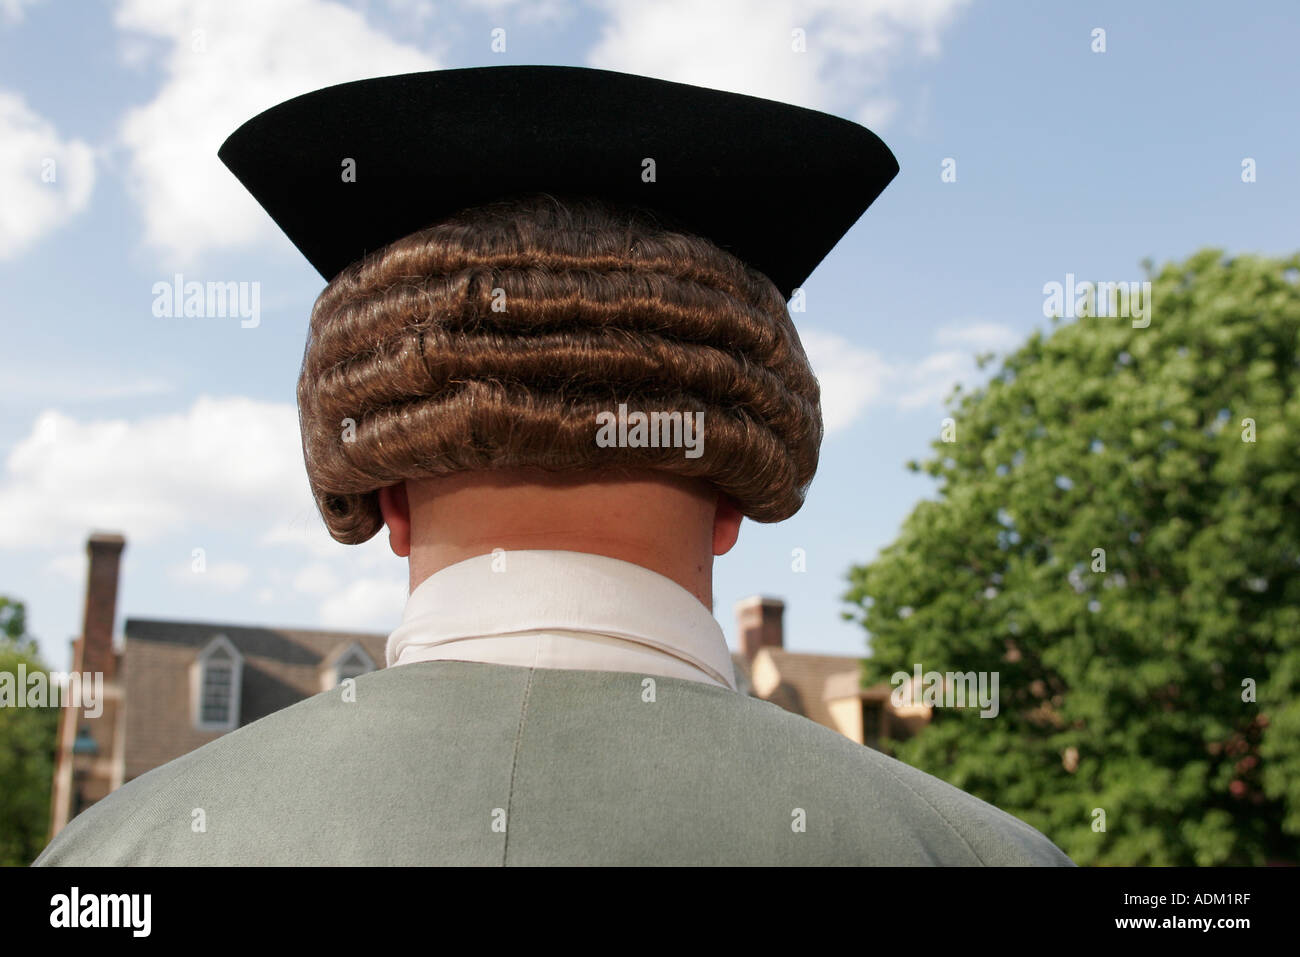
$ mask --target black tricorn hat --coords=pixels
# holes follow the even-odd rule
[[[897,160],[876,134],[843,118],[775,101],[617,72],[565,66],[500,66],[413,73],[339,84],[290,99],[248,120],[226,140],[217,154],[326,280],[377,249],[466,208],[526,193],[593,196],[659,213],[666,223],[702,235],[769,277],[788,298],[898,173]],[[648,181],[646,160],[653,161],[653,181]],[[355,178],[343,175],[350,159]]]

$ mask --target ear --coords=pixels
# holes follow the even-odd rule
[[[409,557],[411,549],[411,523],[408,497],[405,482],[396,485],[382,488],[378,491],[379,504],[384,521],[389,529],[390,546],[395,555],[402,558]]]
[[[714,556],[720,556],[728,552],[736,543],[743,515],[736,503],[727,495],[721,493],[718,497],[713,529],[713,543],[712,548]]]

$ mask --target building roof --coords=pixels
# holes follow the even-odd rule
[[[888,683],[880,683],[867,687],[863,687],[861,674],[860,670],[844,671],[832,675],[827,679],[823,697],[825,701],[830,701],[856,697],[865,700],[877,701],[890,698],[894,687]]]
[[[215,623],[129,618],[124,625],[125,645],[122,656],[127,714],[125,767],[127,780],[209,741],[218,733],[196,729],[192,714],[195,699],[190,684],[190,670],[202,649],[219,636],[224,636],[243,658],[239,704],[239,725],[248,724],[323,690],[328,671],[343,651],[357,643],[380,668],[385,660],[386,634],[273,628]]]
[[[836,727],[827,704],[827,688],[842,690],[847,684],[860,681],[861,658],[849,656],[806,653],[766,645],[759,650],[754,662],[748,661],[743,653],[732,655],[739,689],[743,693],[754,694],[828,727]],[[769,688],[771,674],[761,674],[768,668],[776,670],[776,685]],[[755,667],[761,672],[756,684]],[[831,694],[831,700],[840,695]]]
[[[296,664],[320,663],[325,656],[338,650],[341,644],[359,642],[373,655],[370,649],[375,643],[379,643],[379,660],[383,660],[383,644],[387,638],[387,633],[295,629],[237,625],[226,623],[127,618],[123,631],[127,639],[181,645],[196,648],[205,645],[217,634],[225,635],[245,656],[265,657]]]
[[[766,648],[762,651],[770,656],[780,675],[782,684],[791,688],[801,709],[799,713],[825,726],[835,728],[836,724],[828,709],[825,697],[826,685],[835,675],[850,672],[861,673],[861,659],[851,656],[812,654],[792,651],[782,648]],[[784,702],[775,702],[785,706]]]

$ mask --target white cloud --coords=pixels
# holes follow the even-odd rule
[[[940,407],[957,382],[968,388],[988,374],[979,370],[974,360],[975,354],[985,352],[1004,353],[1016,347],[1022,339],[1012,328],[999,323],[976,320],[946,324],[936,331],[934,341],[942,348],[905,367],[903,373],[905,381],[901,383],[896,396],[898,408],[905,411],[928,407]]]
[[[259,544],[266,546],[285,546],[303,551],[313,559],[327,560],[346,554],[350,567],[370,568],[385,567],[395,558],[389,546],[387,530],[382,528],[372,539],[359,545],[345,546],[331,538],[312,501],[309,498],[306,505],[292,513],[285,513],[261,536]]]
[[[389,12],[401,20],[415,27],[420,27],[435,16],[437,11],[434,0],[386,0],[385,4]]]
[[[297,512],[314,512],[303,467],[296,409],[290,404],[267,403],[239,397],[221,398],[199,397],[187,411],[132,420],[119,419],[81,421],[54,410],[38,415],[29,435],[14,446],[0,475],[0,547],[79,545],[90,527],[112,528],[140,541],[156,540],[166,533],[228,527],[233,522],[268,527]]]
[[[512,23],[525,25],[557,22],[568,18],[574,11],[574,5],[568,0],[464,0],[464,6],[479,9],[491,15],[509,18],[501,25],[506,26]],[[404,5],[396,0],[389,0],[396,9]]]
[[[341,592],[323,601],[320,610],[320,627],[344,630],[390,631],[399,624],[407,596],[407,583],[403,573],[395,573],[391,578],[364,578],[353,581]]]
[[[0,20],[9,23],[18,23],[24,18],[24,8],[37,5],[43,0],[0,0]]]
[[[66,551],[80,547],[89,528],[121,530],[131,540],[150,542],[169,534],[202,535],[204,530],[242,528],[268,546],[288,546],[318,561],[345,560],[351,569],[389,570],[397,564],[383,531],[362,546],[344,547],[330,539],[311,499],[303,466],[296,408],[291,404],[201,396],[187,410],[137,419],[78,419],[53,409],[37,416],[27,436],[13,446],[0,473],[0,548],[40,547],[65,550],[50,570],[71,576],[80,571]],[[939,404],[955,382],[972,383],[979,375],[972,360],[975,349],[950,346],[1007,346],[1017,338],[1009,329],[992,323],[977,322],[942,327],[935,337],[942,347],[916,361],[895,361],[836,335],[809,329],[801,337],[823,389],[823,411],[828,434],[848,429],[869,407],[885,405],[904,410]],[[339,587],[311,565],[294,584],[298,590],[316,595]],[[233,583],[238,573],[222,569],[221,581]]]
[[[975,353],[988,350],[1003,351],[1011,349],[1021,338],[1009,327],[990,322],[949,323],[936,331],[934,341],[941,347],[917,360],[888,359],[877,350],[863,348],[838,335],[814,330],[801,331],[800,338],[822,388],[823,418],[828,436],[851,427],[869,407],[888,406],[906,412],[924,408],[941,408],[956,382],[970,388],[982,375],[974,361]]]
[[[197,571],[191,563],[182,563],[168,569],[168,575],[171,580],[179,584],[215,588],[222,591],[236,591],[251,577],[251,569],[243,563],[234,561],[221,561],[205,564],[203,571]]]
[[[828,435],[849,428],[869,405],[878,403],[883,397],[885,388],[894,373],[890,364],[878,351],[860,348],[838,335],[809,330],[800,333],[800,338],[821,387],[821,400],[824,425]]]
[[[0,396],[10,401],[36,402],[56,400],[66,402],[108,400],[167,394],[176,390],[172,383],[156,377],[144,377],[128,380],[110,370],[91,369],[70,371],[65,367],[43,367],[39,362],[27,361],[20,362],[11,357],[8,361],[0,361]]]
[[[55,556],[45,566],[47,571],[74,583],[80,584],[86,582],[87,570],[87,554],[83,551]]]
[[[977,351],[990,351],[1001,352],[1012,348],[1019,343],[1020,337],[1008,326],[998,323],[983,321],[975,321],[966,323],[951,323],[940,328],[935,336],[937,344],[948,347],[962,347]]]
[[[163,84],[152,101],[127,113],[119,134],[130,155],[128,185],[143,214],[147,242],[167,257],[167,267],[187,265],[205,249],[239,245],[274,235],[274,226],[215,155],[220,145],[242,122],[287,98],[333,84],[367,77],[435,69],[440,65],[428,54],[389,37],[369,25],[361,13],[326,0],[225,0],[197,5],[183,0],[125,0],[118,7],[115,24],[125,34],[123,52],[125,57],[142,57],[141,37],[161,40]]]
[[[0,152],[0,180],[4,185],[3,199],[0,203],[0,260],[12,258],[45,235],[60,227],[87,206],[93,189],[95,174],[93,151],[89,145],[77,139],[63,139],[48,121],[31,110],[19,95],[0,89],[0,142],[5,146]]]
[[[259,544],[265,546],[286,546],[302,550],[314,558],[323,559],[336,555],[341,546],[331,538],[323,522],[314,508],[310,512],[300,511],[291,515],[282,516],[280,520],[272,524],[260,538]]]
[[[341,583],[339,578],[333,569],[327,564],[320,562],[315,562],[303,567],[294,578],[293,587],[298,591],[313,595],[328,595],[338,590]]]
[[[754,95],[847,115],[871,127],[887,123],[897,105],[885,86],[890,70],[913,48],[926,56],[939,51],[939,35],[967,0],[809,0],[800,4],[781,0],[719,0],[706,4],[691,0],[645,3],[640,0],[602,0],[609,19],[587,59],[591,66]],[[794,29],[805,31],[806,52],[792,50]]]
[[[310,594],[323,594],[322,562],[341,561],[340,570],[390,569],[398,565],[384,530],[362,545],[345,547],[330,538],[311,496],[303,464],[297,410],[292,404],[264,402],[241,397],[199,397],[188,410],[136,419],[77,419],[55,410],[38,414],[27,436],[15,443],[0,473],[0,548],[80,548],[89,529],[100,528],[123,532],[129,541],[152,542],[178,534],[200,547],[212,531],[234,531],[263,546],[287,548],[316,562],[301,571],[293,586]],[[54,560],[51,570],[75,580],[82,577],[84,556],[76,552]],[[215,583],[240,585],[233,570],[214,566],[209,555],[208,570]]]
[[[966,352],[952,351],[941,351],[927,355],[919,361],[901,365],[898,371],[898,380],[894,394],[895,403],[900,410],[909,411],[927,407],[939,408],[956,383],[970,384],[977,372],[972,356]]]

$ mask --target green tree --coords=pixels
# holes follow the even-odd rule
[[[0,866],[29,865],[45,846],[48,833],[54,754],[59,709],[52,707],[0,706]],[[25,664],[27,673],[46,670],[38,655],[34,640],[26,635],[25,606],[21,603],[0,596],[0,672],[17,676],[19,664]],[[15,690],[21,697],[22,687]]]
[[[1032,336],[982,388],[949,399],[956,441],[935,440],[933,458],[907,466],[938,479],[937,497],[917,505],[894,542],[869,566],[852,568],[845,617],[861,622],[871,638],[865,681],[888,681],[896,671],[998,672],[1001,713],[981,719],[977,709],[935,709],[931,725],[910,741],[886,743],[897,756],[1039,827],[1080,864],[1250,864],[1300,860],[1300,339],[1300,255],[1282,261],[1207,250],[1152,276],[1152,318],[1146,329],[1120,318],[1084,317]]]

